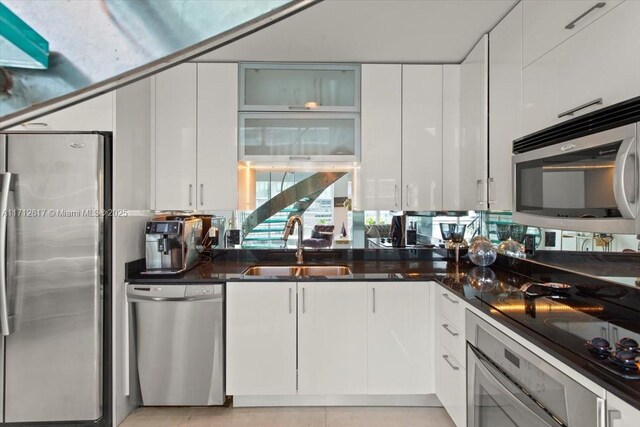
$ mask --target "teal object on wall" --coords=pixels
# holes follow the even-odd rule
[[[0,2],[0,66],[34,69],[47,69],[49,65],[49,42],[4,5]]]

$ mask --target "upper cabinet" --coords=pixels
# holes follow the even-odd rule
[[[55,112],[13,127],[12,130],[29,131],[112,131],[114,128],[114,92],[110,92]]]
[[[360,168],[360,210],[402,210],[401,194],[402,176],[402,64],[363,64],[362,69],[362,158]]]
[[[565,1],[551,0],[526,0],[521,3],[523,10],[522,26],[523,30],[522,40],[523,50],[523,63],[525,67],[567,39],[578,33],[584,28],[622,2],[621,1],[607,0],[608,1],[588,0],[584,1],[580,0]]]
[[[244,161],[280,162],[303,161],[328,161],[332,162],[347,161],[353,162],[360,159],[360,116],[356,113],[314,113],[299,112],[295,113],[239,113],[240,145],[239,160]]]
[[[303,161],[326,162],[351,162],[360,161],[360,66],[349,65],[296,64],[240,64],[239,114],[239,160],[243,162],[292,162]]]
[[[241,111],[313,111],[358,112],[360,108],[360,67],[356,65],[291,64],[240,64],[240,91],[239,95]]]
[[[522,75],[522,3],[520,3],[490,32],[489,73],[489,151],[490,155],[488,187],[488,195],[490,210],[512,210],[512,180],[511,171],[512,141],[522,135],[521,93]]]
[[[402,65],[402,205],[402,209],[412,211],[423,210],[428,211],[442,210],[443,159],[442,154],[443,70],[443,65]]]
[[[155,159],[152,179],[156,210],[231,210],[237,207],[237,64],[184,63],[155,75],[154,98],[154,133],[155,137],[154,152]]]
[[[528,134],[569,119],[619,102],[640,95],[640,27],[638,23],[640,19],[640,1],[625,1],[610,10],[604,15],[552,50],[523,69],[523,134]],[[526,22],[527,3],[525,3],[524,13]],[[526,55],[527,47],[525,42],[523,51]]]
[[[487,177],[488,149],[487,145],[488,107],[488,36],[484,35],[460,66],[460,139],[460,208],[464,210],[487,210]]]

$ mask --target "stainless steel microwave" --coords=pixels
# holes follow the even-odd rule
[[[513,190],[513,221],[527,225],[569,230],[597,232],[640,234],[640,218],[638,206],[640,174],[638,160],[639,153],[638,134],[640,130],[640,123],[634,123],[518,154],[512,156]]]

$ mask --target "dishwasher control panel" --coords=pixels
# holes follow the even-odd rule
[[[127,284],[127,296],[131,302],[140,301],[179,301],[208,300],[223,300],[223,284],[218,283],[214,284],[182,284],[168,283],[166,284]]]

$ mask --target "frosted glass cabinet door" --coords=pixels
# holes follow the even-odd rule
[[[298,111],[302,110],[354,112],[359,111],[360,89],[360,79],[359,66],[353,65],[290,64],[240,64],[240,111]]]
[[[246,161],[308,161],[312,160],[323,161],[358,161],[360,157],[359,136],[359,118],[357,114],[323,113],[240,113],[239,159]]]

